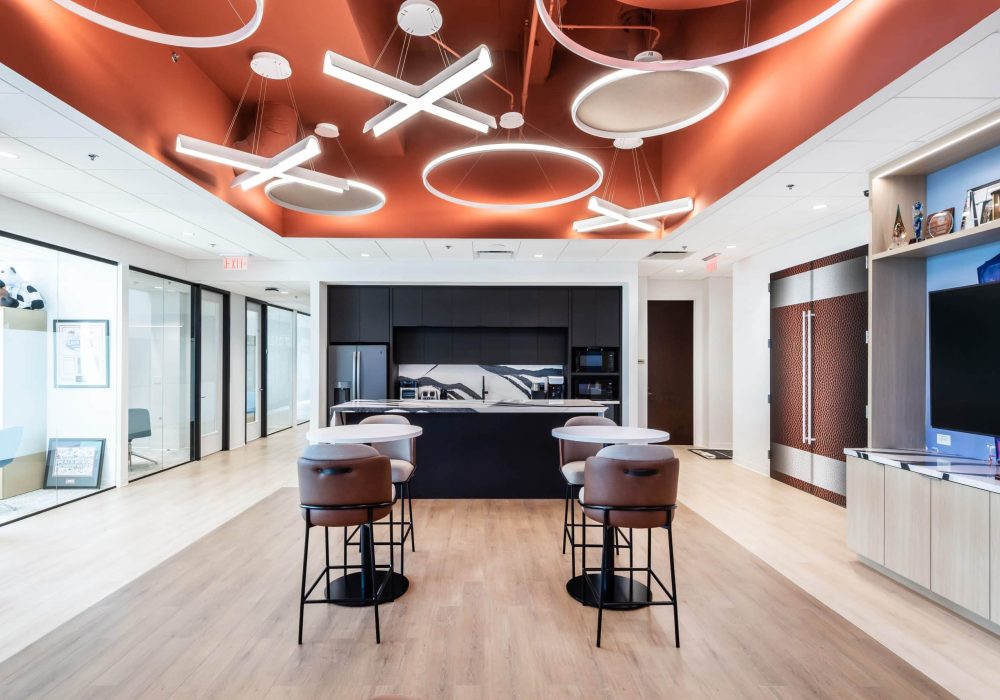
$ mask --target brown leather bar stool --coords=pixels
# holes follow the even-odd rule
[[[300,501],[305,528],[298,635],[298,644],[302,643],[304,608],[307,603],[331,603],[349,606],[374,606],[376,642],[380,644],[379,603],[392,600],[403,592],[395,590],[392,565],[376,565],[373,533],[373,524],[390,514],[395,503],[395,490],[391,482],[390,460],[366,445],[320,445],[309,445],[298,460],[298,473]],[[329,528],[360,526],[361,565],[349,565],[345,558],[343,565],[330,565]],[[310,530],[314,527],[324,527],[326,567],[307,590],[307,576]],[[325,577],[325,598],[309,600],[309,596]],[[331,582],[330,570],[342,570],[345,575]]]
[[[604,609],[630,609],[654,605],[673,605],[675,646],[679,647],[679,626],[672,532],[679,478],[679,462],[670,448],[662,445],[616,445],[602,449],[597,455],[587,459],[584,477],[584,488],[578,496],[586,518],[600,523],[603,531],[601,567],[587,568],[584,548],[583,573],[591,603],[599,607],[596,645],[600,648]],[[629,567],[615,567],[615,529],[643,529],[647,531],[646,566],[634,566],[633,547],[629,544]],[[661,527],[667,530],[671,586],[669,590],[652,568],[652,530]],[[651,587],[654,579],[665,596],[666,600],[653,600]],[[635,579],[635,573],[645,573],[645,585]],[[628,576],[620,576],[617,572],[627,572]],[[583,536],[585,543],[587,531],[584,527]]]
[[[416,469],[416,438],[377,443],[372,445],[379,453],[390,458],[392,481],[397,491],[401,506],[400,511],[401,535],[399,544],[401,548],[401,568],[403,560],[402,551],[408,538],[411,545],[411,551],[415,552],[415,542],[413,526],[411,482]],[[410,421],[405,416],[397,414],[372,415],[360,421],[361,424],[398,424],[409,425]],[[390,540],[392,540],[393,522],[390,518]]]
[[[559,457],[561,474],[566,484],[564,501],[563,554],[566,554],[566,542],[570,543],[571,548],[583,546],[575,543],[576,528],[588,526],[582,521],[580,527],[576,525],[575,517],[576,509],[573,503],[584,483],[584,472],[586,460],[590,457],[596,455],[602,447],[601,444],[559,440]],[[565,426],[573,426],[616,425],[613,420],[600,416],[576,416],[566,421]],[[575,577],[575,568],[576,558],[573,554],[573,576]]]

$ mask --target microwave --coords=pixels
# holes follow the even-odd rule
[[[617,386],[617,378],[602,377],[600,378],[575,378],[573,386],[574,392],[574,398],[581,399],[587,399],[595,401],[609,401],[618,399]]]
[[[617,348],[589,347],[582,347],[573,349],[573,373],[614,373],[618,371],[617,354]]]

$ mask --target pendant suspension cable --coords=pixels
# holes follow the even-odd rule
[[[376,58],[371,68],[376,68],[383,57],[391,41],[395,35],[399,28],[397,23],[394,27]]]
[[[745,13],[744,48],[749,47],[750,37],[750,23],[752,8],[752,0],[746,0]]]
[[[264,98],[266,81],[262,76],[260,86],[258,90],[258,99],[257,108],[254,121],[254,129],[251,141],[251,153],[256,154],[259,141],[259,137],[263,120]]]
[[[361,180],[360,176],[353,163],[347,153],[341,141],[341,138],[337,137],[335,140],[347,163],[351,171],[356,179]]]
[[[232,0],[227,0],[229,5],[236,15],[239,20],[240,20],[241,24],[245,24],[245,22],[240,14],[236,8],[233,4]]]
[[[243,104],[247,93],[253,78],[254,73],[251,72],[247,80],[240,98],[226,132],[222,144],[224,146],[228,145],[231,133],[234,127]]]
[[[602,196],[603,199],[608,199],[609,192],[615,169],[619,153],[619,149],[615,149],[613,154],[612,161],[606,176]]]
[[[657,201],[664,201],[658,184],[654,176],[645,154],[643,150],[642,157],[646,171],[649,177],[652,188],[657,198]]]
[[[636,152],[637,149],[632,149],[632,153],[633,169],[637,185],[640,206],[645,206],[645,201],[641,179],[638,160],[638,156]]]

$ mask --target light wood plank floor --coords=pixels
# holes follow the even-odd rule
[[[13,655],[276,491],[279,487],[295,485],[294,459],[303,444],[305,428],[298,428],[160,475],[0,529],[0,660]],[[996,671],[1000,666],[1000,639],[858,564],[844,544],[845,511],[728,462],[708,462],[679,449],[682,462],[681,502],[788,578],[954,694],[967,698],[995,698]]]
[[[383,645],[374,645],[372,611],[319,605],[307,609],[304,647],[295,644],[299,566],[303,527],[294,489],[282,489],[0,666],[0,695],[19,698],[313,698],[319,696],[364,699],[385,691],[423,698],[736,698],[938,698],[951,696],[689,510],[679,511],[675,536],[682,601],[682,649],[673,648],[671,612],[665,608],[607,615],[604,648],[592,646],[597,613],[574,602],[564,591],[569,561],[559,555],[559,501],[424,501],[419,504],[420,550],[407,558],[412,591],[383,610]],[[666,533],[656,532],[654,548],[664,557]],[[313,538],[315,563],[321,559],[320,538]]]

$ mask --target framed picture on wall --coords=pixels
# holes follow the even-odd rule
[[[109,320],[54,320],[53,325],[55,349],[55,364],[54,368],[55,384],[56,388],[104,388],[110,386],[109,363]]]
[[[971,215],[974,221],[966,222],[972,226],[978,226],[989,222],[993,220],[993,191],[1000,189],[1000,180],[994,180],[994,181],[975,187],[969,190],[967,199],[971,199]],[[984,215],[991,217],[984,220]]]
[[[105,438],[50,438],[46,457],[44,489],[62,488],[95,488],[100,487],[105,446]]]

